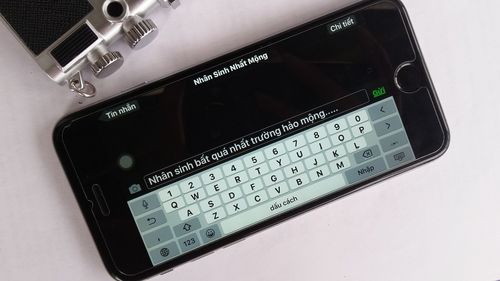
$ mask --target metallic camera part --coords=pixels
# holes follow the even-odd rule
[[[124,58],[119,52],[111,51],[110,47],[119,39],[124,38],[132,49],[139,49],[147,45],[154,40],[158,33],[158,28],[152,20],[145,17],[159,8],[174,7],[179,6],[179,1],[171,0],[93,0],[53,1],[42,1],[27,5],[22,0],[3,0],[0,4],[0,17],[10,28],[12,32],[52,80],[61,85],[68,85],[70,90],[84,96],[89,97],[94,95],[95,89],[90,82],[83,80],[81,76],[83,69],[89,67],[97,78],[103,78],[112,74],[123,64]],[[40,11],[47,11],[51,14],[41,18]],[[70,19],[62,23],[61,14]],[[21,22],[20,18],[28,18]]]
[[[75,93],[84,98],[91,98],[95,96],[96,92],[96,90],[94,86],[88,82],[84,80],[82,75],[81,72],[77,72],[68,82],[70,90]]]
[[[105,78],[109,76],[118,70],[122,66],[124,61],[123,57],[120,52],[114,51],[110,51],[112,52],[107,52],[99,56],[96,61],[91,64],[90,67],[95,77],[100,78]]]
[[[132,25],[128,28],[124,26],[127,41],[129,45],[132,49],[140,49],[144,47],[153,41],[157,37],[158,33],[158,28],[152,20],[148,19],[142,19],[137,17],[130,20]]]
[[[180,5],[180,1],[176,0],[158,0],[158,1],[162,7],[168,7],[170,6],[174,8],[174,9],[178,7]]]

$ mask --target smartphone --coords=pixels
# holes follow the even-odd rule
[[[105,265],[112,276],[124,280],[138,280],[162,273],[311,209],[434,159],[446,152],[449,142],[449,132],[441,108],[405,10],[400,1],[371,1],[364,1],[175,75],[150,84],[68,116],[59,123],[54,132],[55,146],[70,183]]]

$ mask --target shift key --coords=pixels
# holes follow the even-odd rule
[[[348,183],[351,184],[365,180],[374,176],[386,170],[387,168],[383,158],[380,158],[360,166],[354,168],[349,170],[345,173]]]

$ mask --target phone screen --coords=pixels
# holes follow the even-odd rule
[[[312,204],[350,191],[364,183],[378,179],[392,171],[409,165],[442,147],[445,133],[434,103],[430,81],[426,80],[413,95],[402,93],[394,83],[394,73],[402,63],[416,61],[418,57],[399,8],[391,2],[383,1],[340,17],[326,18],[295,31],[200,67],[183,77],[172,79],[162,85],[108,104],[72,121],[62,132],[65,153],[69,154],[82,186],[100,185],[110,211],[108,216],[95,215],[99,230],[116,264],[127,264],[127,268],[145,268],[128,256],[131,247],[136,256],[144,254],[153,266],[171,261],[236,234],[257,230],[282,215],[295,212]],[[82,144],[93,149],[81,149]]]

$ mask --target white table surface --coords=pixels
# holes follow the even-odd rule
[[[500,22],[498,18],[500,2],[495,0],[405,0],[406,5],[451,128],[452,142],[449,151],[438,160],[267,230],[200,260],[183,265],[154,280],[190,280],[194,281],[255,280],[477,280],[493,281],[500,279],[500,165],[498,83],[500,79]],[[109,280],[52,146],[51,133],[56,122],[66,114],[88,105],[88,100],[82,104],[64,88],[51,82],[4,27],[0,26],[0,182],[0,280]],[[138,83],[176,72],[354,2],[347,0],[270,1],[228,0],[185,0],[176,11],[159,11],[153,17],[161,28],[161,36],[143,51],[130,53],[123,44],[117,48],[127,54],[125,65],[117,74],[96,84],[101,92],[93,102],[110,97]]]

